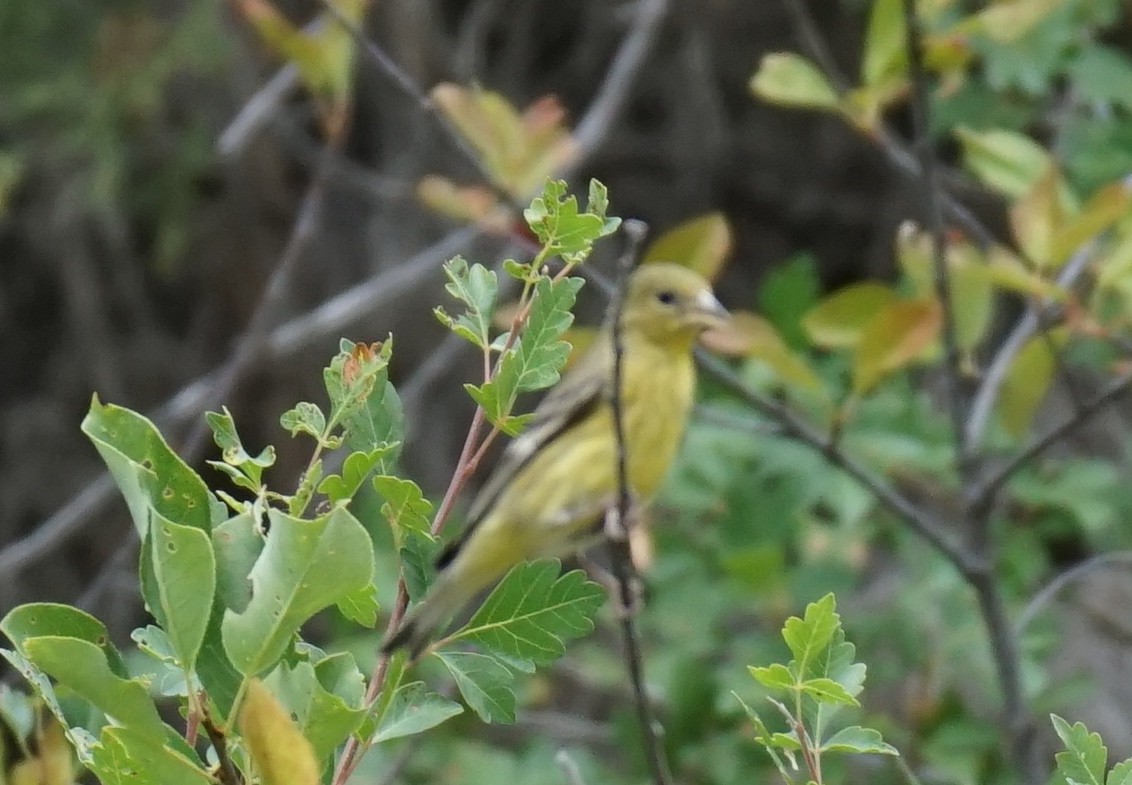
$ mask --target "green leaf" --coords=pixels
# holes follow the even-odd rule
[[[110,404],[103,406],[95,395],[81,427],[97,448],[125,498],[137,531],[144,537],[149,518],[148,511],[152,507],[169,520],[207,530],[211,524],[210,494],[204,482],[183,460],[172,451],[152,422],[131,410]]]
[[[464,628],[454,636],[475,642],[489,649],[511,657],[546,665],[557,659],[564,653],[566,641],[589,634],[593,628],[593,616],[605,600],[604,590],[597,584],[587,580],[584,571],[575,570],[559,576],[561,565],[555,558],[516,565],[502,580]]]
[[[899,755],[898,750],[883,741],[882,736],[879,731],[859,726],[850,726],[840,730],[820,745],[820,752],[833,752],[863,754],[867,753],[891,755]]]
[[[276,509],[269,510],[270,535],[249,576],[253,587],[251,600],[242,612],[226,610],[222,625],[223,643],[231,661],[242,674],[253,675],[266,670],[282,655],[291,637],[303,623],[317,612],[368,585],[374,570],[373,546],[368,533],[352,514],[341,506],[323,516],[309,521],[289,516]]]
[[[216,527],[212,533],[213,549],[217,566],[217,597],[222,607],[241,612],[251,599],[251,586],[248,581],[248,576],[264,548],[265,541],[252,516],[248,512],[235,516]]]
[[[797,686],[797,679],[791,671],[786,666],[779,663],[775,663],[769,666],[757,667],[748,667],[750,674],[761,684],[770,689],[791,691]]]
[[[901,0],[875,0],[870,16],[861,69],[861,77],[864,84],[871,86],[881,85],[895,77],[902,77],[907,65],[903,8]]]
[[[162,743],[131,728],[107,726],[102,730],[98,744],[92,745],[91,758],[87,764],[103,785],[214,785],[215,781],[195,757],[189,757],[184,751],[173,749],[168,742]]]
[[[117,722],[153,739],[161,739],[164,735],[163,724],[155,706],[144,685],[138,680],[121,678],[112,668],[104,650],[90,641],[70,637],[40,636],[25,639],[20,650],[36,667],[86,700]]]
[[[828,594],[819,600],[807,605],[803,618],[791,617],[785,623],[782,633],[784,639],[799,664],[800,672],[804,673],[807,664],[818,656],[821,650],[827,647],[840,627],[840,618],[836,611],[836,601],[833,594]]]
[[[361,724],[365,715],[363,677],[349,654],[338,654],[314,664],[304,661],[293,664],[281,663],[264,682],[289,712],[299,730],[310,742],[318,761],[323,764],[330,759],[337,747],[347,739]],[[343,674],[348,674],[349,689],[346,695],[336,694],[334,682],[327,686],[319,677],[318,670],[322,670],[329,674],[333,671],[342,671],[336,675],[340,681]]]
[[[463,697],[484,722],[514,723],[516,700],[512,688],[513,678],[511,672],[493,657],[473,652],[441,651],[434,653],[447,667]]]
[[[757,71],[749,82],[749,88],[756,96],[775,104],[837,111],[839,104],[838,94],[823,73],[810,61],[794,53],[770,53],[764,55]]]
[[[326,495],[332,504],[351,500],[369,475],[384,459],[395,451],[396,445],[386,444],[369,451],[357,451],[352,453],[344,460],[341,474],[332,474],[324,478],[318,486],[318,491]]]
[[[865,328],[857,347],[854,363],[853,390],[858,395],[864,395],[886,376],[914,361],[937,339],[942,325],[942,310],[936,300],[929,298],[893,302],[878,312]]]
[[[434,692],[429,691],[423,682],[413,682],[399,686],[373,737],[373,743],[379,743],[416,734],[430,729],[463,712],[462,706]]]
[[[470,266],[462,256],[456,256],[444,264],[444,271],[449,280],[445,287],[450,294],[464,304],[464,312],[453,317],[440,307],[435,310],[437,318],[450,330],[480,348],[485,349],[490,343],[491,318],[498,289],[497,273],[477,263]]]
[[[570,352],[570,344],[561,339],[573,321],[572,307],[583,282],[580,278],[570,277],[555,281],[542,276],[536,284],[526,327],[509,352],[501,356],[498,372],[492,380],[478,387],[471,385],[465,386],[471,396],[482,408],[490,421],[509,433],[515,434],[525,419],[512,417],[511,411],[520,393],[546,388],[557,382]]]
[[[590,195],[592,209],[600,209],[600,212],[580,212],[576,197],[568,194],[566,181],[547,179],[542,192],[533,199],[530,206],[524,210],[524,217],[532,231],[549,253],[561,256],[567,263],[576,264],[588,257],[596,240],[613,232],[620,224],[620,219],[607,217],[604,213],[608,202],[602,185],[591,182]]]
[[[340,340],[340,350],[323,373],[324,382],[331,404],[331,421],[342,422],[349,429],[355,415],[368,406],[370,398],[376,390],[385,388],[388,378],[388,365],[393,349],[392,338],[378,344],[355,343],[346,339]],[[372,449],[382,443],[380,439],[378,443],[362,443],[350,444],[355,449]]]
[[[0,622],[0,629],[12,642],[17,650],[22,651],[23,643],[29,638],[46,636],[55,637],[61,636],[85,640],[103,648],[112,661],[114,670],[121,675],[126,676],[126,669],[110,642],[109,634],[104,624],[93,616],[77,608],[61,604],[49,603],[30,603],[13,608]]]
[[[212,609],[217,580],[216,563],[209,534],[201,529],[177,524],[154,512],[150,533],[145,544],[150,547],[155,581],[153,596],[146,595],[150,610],[168,635],[182,667],[191,673],[203,641]]]
[[[1090,733],[1083,723],[1078,722],[1070,726],[1064,719],[1052,713],[1050,717],[1056,732],[1066,746],[1066,750],[1056,753],[1057,771],[1066,778],[1070,785],[1103,785],[1107,759],[1107,750],[1098,733]]]
[[[260,471],[273,465],[275,461],[275,449],[269,445],[262,450],[259,455],[253,457],[246,451],[238,434],[233,417],[227,407],[222,407],[222,413],[206,412],[205,417],[212,432],[214,441],[221,450],[223,461],[233,466],[246,466],[252,474],[252,478],[258,483]]]
[[[812,308],[818,300],[821,289],[815,258],[807,254],[799,254],[771,270],[764,279],[758,293],[758,310],[778,331],[790,346],[797,348],[806,347],[806,340],[801,325],[802,316]]]
[[[305,433],[320,441],[326,429],[326,418],[323,412],[316,404],[308,402],[299,402],[291,409],[283,413],[280,417],[280,425],[294,437],[300,433]]]
[[[368,628],[373,628],[376,624],[379,607],[376,585],[371,580],[369,584],[351,593],[337,602],[336,607],[347,618],[355,623]]]
[[[1030,339],[1016,355],[1009,368],[1003,381],[996,409],[1003,426],[1014,439],[1021,438],[1029,431],[1034,417],[1049,389],[1055,372],[1055,361],[1051,348],[1064,344],[1064,334],[1060,331],[1054,331],[1048,336],[1039,335]]]
[[[1132,760],[1125,760],[1115,765],[1109,773],[1104,785],[1132,785]]]
[[[1132,110],[1132,66],[1127,55],[1117,49],[1090,41],[1082,47],[1080,53],[1066,65],[1075,89],[1085,101],[1092,103],[1110,103]]]
[[[857,346],[866,327],[878,312],[896,300],[896,293],[889,285],[873,282],[861,282],[841,289],[822,300],[802,317],[801,324],[811,342],[824,348],[844,348]]]
[[[389,471],[399,457],[405,434],[403,408],[399,395],[388,378],[387,366],[378,372],[373,391],[366,399],[364,405],[344,416],[341,421],[345,429],[345,442],[352,450],[364,452],[383,451],[379,464],[383,471]]]
[[[805,679],[800,685],[800,690],[821,702],[832,703],[856,706],[860,704],[844,686],[832,679],[823,677]]]
[[[650,244],[642,259],[642,264],[658,261],[675,262],[698,272],[709,280],[714,280],[720,272],[731,250],[733,242],[731,227],[725,215],[720,212],[713,212],[683,222],[663,234]]]
[[[1052,163],[1048,152],[1030,138],[1015,132],[1004,130],[978,131],[961,126],[954,131],[962,144],[965,165],[980,179],[988,185],[1013,198],[1019,198],[1029,191]]]
[[[391,526],[395,542],[399,549],[411,531],[429,535],[433,504],[425,498],[419,486],[410,480],[392,475],[378,475],[373,478],[373,487],[384,500],[381,506],[381,514]]]

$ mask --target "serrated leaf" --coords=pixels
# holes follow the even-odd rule
[[[366,407],[374,393],[383,389],[388,380],[388,364],[392,355],[393,343],[391,336],[382,342],[369,344],[355,343],[344,338],[340,342],[340,350],[323,373],[324,382],[331,404],[330,420],[344,423],[349,431],[351,419]],[[350,445],[355,449],[370,449],[376,447],[377,443],[358,443]]]
[[[806,664],[818,656],[821,650],[827,646],[840,628],[840,619],[836,611],[836,602],[833,594],[828,594],[818,601],[809,603],[806,608],[803,618],[791,617],[785,622],[782,632],[783,637],[799,666],[800,672],[805,673]]]
[[[1132,785],[1132,760],[1126,760],[1116,764],[1109,773],[1105,781],[1105,785]]]
[[[1067,749],[1056,754],[1057,769],[1071,785],[1104,785],[1104,775],[1107,762],[1107,750],[1098,733],[1090,733],[1083,723],[1078,722],[1070,726],[1061,716],[1050,715],[1055,730]]]
[[[809,60],[793,53],[771,53],[763,56],[758,69],[749,82],[749,89],[757,96],[765,100],[779,105],[831,110],[837,110],[839,103],[838,95],[823,73]]]
[[[110,404],[102,405],[95,395],[81,427],[97,448],[125,498],[137,531],[144,537],[149,518],[148,511],[152,507],[169,520],[207,530],[211,527],[211,514],[208,488],[200,477],[178,456],[173,452],[152,422],[131,410]]]
[[[316,785],[320,782],[318,761],[312,746],[295,725],[289,714],[260,679],[251,679],[240,713],[239,726],[242,737],[263,785]]]
[[[365,529],[348,510],[339,507],[314,520],[297,519],[275,509],[269,510],[270,535],[249,576],[252,584],[252,598],[243,611],[226,610],[222,624],[223,644],[231,661],[242,674],[251,675],[263,672],[281,656],[290,638],[304,622],[316,613],[369,584],[374,568],[372,541]],[[327,570],[325,565],[334,565],[334,570]]]
[[[513,678],[509,669],[490,656],[472,652],[441,651],[434,653],[447,667],[463,697],[484,722],[490,723],[495,722],[514,723],[516,700],[512,688]]]
[[[321,439],[326,429],[326,419],[324,413],[316,404],[308,402],[299,402],[291,409],[283,413],[280,417],[280,425],[294,437],[300,433],[305,433],[317,439]]]
[[[174,749],[168,742],[162,743],[147,735],[138,733],[131,728],[106,726],[101,732],[99,742],[91,747],[91,759],[86,762],[103,785],[212,785],[215,781],[194,756],[190,757],[182,750]]]
[[[560,255],[567,263],[576,264],[584,260],[589,254],[595,241],[612,233],[620,224],[619,218],[579,210],[576,196],[568,195],[565,181],[548,179],[544,185],[542,192],[532,200],[530,206],[524,210],[524,217],[532,231],[549,253]]]
[[[1053,379],[1056,363],[1050,348],[1051,342],[1056,346],[1063,342],[1062,332],[1051,333],[1050,339],[1040,335],[1033,337],[1025,344],[1012,361],[1003,381],[996,409],[1003,427],[1014,438],[1021,438],[1029,431],[1035,414],[1047,394]]]
[[[889,285],[873,282],[861,282],[840,289],[822,300],[802,317],[801,323],[811,343],[826,348],[848,348],[857,346],[866,327],[876,314],[896,300],[896,293]]]
[[[566,641],[589,634],[593,628],[593,616],[605,600],[604,590],[597,584],[587,580],[584,571],[575,570],[560,576],[561,563],[554,558],[521,564],[511,569],[463,629],[452,637],[468,640],[505,655],[544,665],[551,663],[564,653]]]
[[[193,671],[211,614],[217,579],[216,564],[209,534],[201,529],[174,523],[155,512],[145,545],[150,547],[155,581],[153,596],[146,595],[150,610],[167,634],[182,667],[189,672]]]
[[[461,705],[430,691],[422,681],[400,685],[382,717],[379,725],[372,739],[373,743],[379,743],[420,733],[430,729],[457,715],[463,713],[464,709]]]
[[[433,504],[425,498],[419,486],[410,480],[392,475],[376,475],[372,481],[374,488],[384,501],[381,506],[381,513],[391,527],[399,548],[410,532],[429,533]]]
[[[797,683],[797,679],[786,666],[779,663],[775,663],[769,666],[753,667],[748,668],[749,673],[761,684],[769,689],[788,690],[793,690]]]
[[[464,305],[464,312],[452,317],[440,308],[437,312],[438,318],[452,331],[482,349],[490,344],[491,316],[498,290],[497,273],[479,264],[470,265],[462,256],[456,256],[444,264],[444,271],[448,279],[445,289]]]
[[[368,451],[356,451],[347,456],[343,463],[341,474],[333,474],[326,477],[319,484],[318,491],[326,495],[331,503],[351,500],[369,475],[383,460],[395,451],[396,445],[387,444]]]
[[[428,532],[408,530],[407,535],[398,550],[401,562],[401,569],[410,598],[416,600],[423,597],[435,573],[435,562],[442,544]]]
[[[937,301],[928,297],[914,300],[896,301],[881,309],[867,325],[857,346],[854,362],[854,393],[862,395],[869,391],[885,376],[913,362],[937,339],[942,325],[942,312]]]
[[[899,755],[899,750],[884,742],[879,731],[859,726],[849,726],[840,730],[820,745],[819,749],[823,752],[836,752],[843,753]]]
[[[346,618],[364,627],[373,628],[376,624],[379,607],[376,585],[372,581],[367,585],[351,593],[337,602],[336,607]]]
[[[997,129],[980,131],[960,126],[955,132],[963,147],[965,164],[978,178],[990,186],[1013,198],[1020,198],[1030,190],[1051,164],[1049,153],[1030,138],[1015,132]]]
[[[642,258],[642,264],[659,261],[675,262],[698,272],[710,281],[715,281],[731,251],[733,240],[729,222],[723,213],[713,212],[683,222],[663,234],[650,244]]]
[[[309,741],[316,759],[321,765],[330,759],[335,751],[361,724],[366,712],[363,702],[364,692],[363,677],[350,654],[338,654],[331,657],[316,663],[302,661],[292,664],[282,663],[263,681],[290,714],[298,731]],[[351,686],[346,695],[339,694],[325,685],[317,673],[319,669],[329,671],[338,668],[348,673]]]

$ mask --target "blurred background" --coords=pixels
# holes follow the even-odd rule
[[[321,400],[321,370],[343,336],[366,342],[396,336],[392,373],[409,417],[405,469],[434,497],[445,488],[472,410],[461,386],[478,372],[474,351],[448,337],[431,310],[445,299],[440,262],[457,253],[489,265],[523,248],[440,215],[417,198],[418,182],[431,173],[470,185],[481,178],[431,114],[386,72],[359,56],[350,123],[339,150],[324,154],[320,120],[308,94],[234,4],[215,0],[6,0],[0,7],[0,546],[0,613],[31,599],[82,603],[124,638],[141,617],[128,515],[79,425],[93,395],[149,414],[201,471],[216,449],[200,435],[203,408],[230,407],[250,448],[275,443],[281,456],[272,481],[289,486],[309,454],[280,429],[277,415],[299,400]],[[731,226],[733,252],[716,288],[725,305],[743,310],[806,301],[852,281],[892,277],[894,229],[905,219],[920,217],[919,192],[874,140],[833,115],[774,106],[751,95],[749,81],[765,53],[807,50],[816,31],[837,68],[856,75],[871,4],[862,0],[813,1],[377,0],[365,16],[365,31],[424,92],[440,82],[483,85],[522,108],[553,94],[573,124],[588,117],[601,127],[570,185],[580,193],[591,176],[609,186],[612,214],[645,220],[655,235],[696,216],[719,211]],[[696,553],[758,525],[750,509],[772,521],[723,588],[697,584],[712,569],[687,554],[659,560],[656,583],[693,586],[690,598],[660,591],[655,614],[684,620],[661,636],[714,635],[697,628],[697,607],[740,607],[753,590],[763,592],[734,634],[756,635],[726,657],[735,673],[707,686],[689,676],[722,657],[708,642],[661,658],[657,677],[686,709],[668,733],[701,781],[741,781],[745,757],[727,690],[776,631],[784,612],[832,587],[866,619],[856,630],[874,654],[880,706],[897,707],[884,731],[918,735],[942,782],[983,782],[997,761],[984,683],[964,671],[964,657],[986,658],[969,594],[935,562],[907,567],[904,539],[870,523],[845,539],[820,512],[826,496],[846,521],[867,519],[872,503],[849,483],[814,491],[822,461],[781,439],[734,448],[728,429],[696,429],[668,503],[701,511],[729,503],[719,534],[696,530],[694,515],[672,536]],[[958,149],[946,130],[960,124],[1025,131],[1052,150],[1083,192],[1132,171],[1132,27],[1128,5],[1117,0],[1064,0],[1009,46],[976,38],[969,79],[934,97],[934,129],[949,189],[1006,242],[1006,202],[960,170]],[[1066,481],[1062,497],[1095,503],[1089,510],[1043,499],[1032,485],[1027,507],[1057,520],[1018,548],[1009,575],[1025,586],[1098,546],[1083,530],[1116,548],[1132,498],[1118,487],[1128,429],[1120,416],[1103,423],[1107,441],[1079,443],[1077,452],[1106,459]],[[531,691],[549,705],[533,735],[609,747],[603,724],[616,702],[593,686],[565,710],[562,696],[589,662],[583,656]],[[940,435],[926,378],[871,413],[875,429]],[[747,466],[714,500],[696,497],[696,460]],[[1096,710],[1117,745],[1132,753],[1132,719],[1118,695]],[[281,0],[277,7],[297,24],[309,24],[323,9],[318,3]],[[897,137],[909,135],[908,108],[898,102],[884,118]],[[319,160],[325,160],[320,209],[309,210],[308,189]],[[1095,652],[1118,675],[1129,655],[1107,644]],[[1126,643],[1129,620],[1106,618],[1102,626]],[[1118,584],[1100,604],[1106,617],[1129,589]],[[580,313],[596,322],[604,303],[592,296]],[[794,526],[798,507],[817,510],[809,528]],[[1084,657],[1056,649],[1077,675]],[[612,242],[593,263],[607,266],[619,248]],[[637,58],[631,72],[611,69],[621,56]],[[727,742],[708,733],[714,722],[728,727]],[[937,1],[966,13],[981,4]],[[508,774],[523,782],[521,755]],[[605,115],[587,115],[599,99]],[[293,254],[297,223],[304,239]]]

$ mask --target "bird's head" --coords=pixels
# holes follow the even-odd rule
[[[688,346],[705,330],[724,325],[730,316],[715,297],[707,280],[691,269],[669,262],[653,262],[644,264],[635,270],[630,277],[623,308],[622,325],[627,332],[641,334],[653,342],[677,347]]]

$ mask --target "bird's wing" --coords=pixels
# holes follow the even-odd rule
[[[509,444],[489,480],[477,495],[469,511],[468,524],[460,538],[449,545],[438,559],[437,566],[442,567],[450,561],[470,534],[485,517],[502,493],[511,483],[522,468],[558,437],[596,410],[603,396],[612,360],[607,340],[600,340],[577,362],[549,392],[539,404],[525,430]]]

